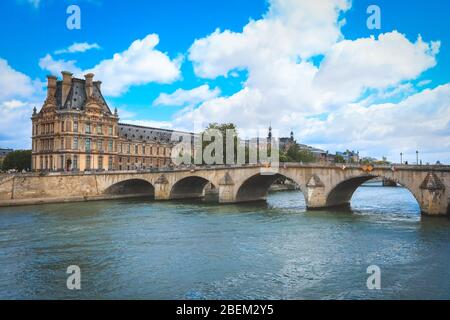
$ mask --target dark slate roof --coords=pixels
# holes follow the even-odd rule
[[[56,93],[57,109],[62,110],[84,110],[87,98],[86,93],[85,84],[86,80],[76,78],[72,78],[72,84],[68,96],[64,105],[62,105],[62,81],[58,81],[57,84]],[[93,97],[104,103],[105,108],[105,112],[111,114],[111,111],[108,106],[102,94],[99,86],[99,82],[93,81]]]
[[[172,142],[171,139],[173,133],[175,132],[181,134],[187,134],[194,135],[191,133],[164,129],[134,125],[119,123],[119,137],[125,139],[132,140],[136,140],[148,142],[159,143],[164,143],[168,144]]]

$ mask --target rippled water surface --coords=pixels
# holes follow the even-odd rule
[[[99,298],[186,299],[355,299],[365,298],[388,299],[450,299],[450,219],[421,217],[418,206],[411,194],[403,188],[359,187],[352,200],[352,211],[306,211],[302,193],[294,191],[272,193],[266,203],[239,205],[221,205],[198,202],[157,202],[142,200],[105,201],[6,208],[0,208],[0,298],[13,299]],[[81,268],[82,288],[78,292],[66,289],[66,267],[77,264]],[[381,267],[381,290],[368,290],[366,286],[367,275],[366,270],[370,264]]]

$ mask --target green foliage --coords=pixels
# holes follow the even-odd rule
[[[30,170],[31,168],[31,150],[17,150],[8,154],[4,159],[1,167],[3,171],[14,169],[21,171],[24,169],[26,170]]]
[[[280,151],[280,162],[300,162],[307,163],[314,162],[315,158],[313,154],[309,151],[304,149],[300,149],[300,148],[297,144],[293,144],[295,145],[290,146],[288,150],[285,152]]]
[[[345,160],[342,155],[338,155],[338,153],[335,157],[335,162],[338,163],[345,163]]]
[[[202,132],[202,136],[210,130],[219,130],[222,136],[223,160],[222,158],[224,165],[226,162],[226,154],[227,156],[226,143],[227,131],[231,130],[235,136],[233,140],[234,140],[234,162],[236,162],[237,156],[237,145],[238,137],[237,128],[235,124],[231,123],[217,124],[219,123],[210,123],[208,127]],[[213,137],[211,141],[205,141],[205,139],[202,139],[202,155],[205,148],[214,141]],[[246,151],[246,155],[248,154]]]

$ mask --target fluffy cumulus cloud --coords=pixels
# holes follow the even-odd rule
[[[12,68],[6,60],[0,58],[0,147],[29,148],[30,144],[30,133],[31,129],[30,122],[30,118],[32,111],[34,105],[39,106],[42,102],[44,93],[42,88],[44,84],[38,80],[33,80],[26,75]]]
[[[36,85],[29,77],[22,73],[15,70],[10,66],[6,60],[0,58],[0,101],[12,98],[19,97],[25,97],[30,95],[34,92]]]
[[[335,0],[312,1],[306,0],[271,0],[268,12],[259,20],[250,22],[239,32],[217,30],[208,36],[194,41],[188,55],[197,76],[209,79],[231,76],[237,71],[246,69],[248,76],[241,90],[230,96],[213,97],[196,107],[188,106],[175,116],[175,125],[180,126],[195,122],[200,123],[232,121],[242,128],[257,128],[271,124],[285,133],[293,129],[301,141],[334,151],[347,148],[360,149],[370,156],[394,155],[400,148],[425,148],[428,139],[442,142],[441,137],[448,133],[449,125],[442,116],[445,112],[450,113],[450,106],[448,96],[436,106],[437,97],[443,97],[448,90],[447,86],[421,91],[411,83],[425,71],[435,66],[440,43],[422,39],[419,34],[416,41],[411,41],[403,34],[395,30],[378,36],[349,40],[344,38],[340,30],[344,22],[345,13],[350,7],[349,1]],[[425,118],[423,110],[429,110]],[[416,132],[412,136],[404,132]],[[429,149],[429,156],[435,152]]]
[[[193,106],[205,101],[210,100],[216,97],[221,93],[219,88],[210,89],[209,85],[203,85],[190,90],[178,89],[170,94],[162,93],[157,97],[153,103],[154,106]]]
[[[172,59],[166,54],[154,48],[159,44],[159,37],[155,34],[151,34],[142,39],[136,40],[131,44],[127,50],[119,53],[115,53],[111,59],[107,59],[100,62],[95,66],[87,70],[82,70],[76,66],[76,61],[56,60],[49,54],[40,60],[40,67],[57,74],[62,70],[70,71],[78,76],[91,72],[95,74],[98,79],[102,79],[103,83],[102,92],[108,96],[119,96],[127,91],[131,86],[147,84],[151,82],[162,83],[170,83],[180,78],[180,68],[182,61],[182,57]]]
[[[59,59],[55,60],[50,54],[47,54],[47,55],[40,59],[39,61],[39,65],[42,69],[46,70],[55,75],[59,75],[61,71],[69,71],[75,74],[80,75],[82,74],[82,70],[76,66],[76,60],[69,60]]]
[[[100,46],[96,43],[92,43],[92,44],[85,42],[81,43],[74,43],[67,48],[55,51],[55,54],[74,53],[80,53],[85,52],[89,50],[96,49],[100,49]]]
[[[349,8],[349,2],[345,0],[328,0],[318,1],[296,0],[273,0],[268,12],[263,19],[249,22],[240,33],[227,30],[223,31],[217,30],[209,36],[195,41],[189,51],[189,58],[194,64],[194,68],[197,75],[207,78],[214,78],[220,75],[224,76],[234,69],[258,69],[265,64],[269,64],[286,57],[295,59],[299,57],[305,59],[324,52],[339,39],[342,37],[339,26],[342,22],[339,18],[340,13]]]
[[[341,91],[347,98],[356,99],[365,88],[381,89],[408,80],[417,78],[423,71],[436,65],[435,57],[439,50],[440,42],[425,43],[419,35],[416,42],[412,43],[403,35],[396,31],[379,35],[378,40],[374,37],[340,41],[333,46],[326,56],[315,79],[318,86],[335,95]]]
[[[405,158],[412,162],[415,158],[415,150],[419,149],[424,161],[448,160],[450,155],[440,153],[450,149],[450,84],[445,84],[432,89],[427,89],[411,95],[398,103],[387,103],[366,105],[359,103],[348,104],[329,114],[325,120],[321,121],[313,118],[307,119],[303,124],[303,130],[299,130],[300,139],[315,141],[328,149],[339,148],[344,149],[351,146],[366,154],[374,153],[379,156],[386,156],[398,161],[400,151],[405,154]]]

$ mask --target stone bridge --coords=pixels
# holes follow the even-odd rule
[[[258,165],[199,167],[181,169],[138,172],[134,171],[85,173],[18,174],[0,178],[0,206],[52,202],[92,200],[137,196],[146,196],[161,200],[196,198],[203,197],[208,193],[215,193],[219,203],[231,203],[264,200],[267,196],[270,185],[280,177],[287,177],[295,182],[304,195],[307,207],[311,209],[349,205],[354,192],[361,184],[371,179],[379,177],[397,182],[410,191],[417,201],[423,214],[432,215],[450,215],[450,166],[394,166],[318,165],[284,164],[277,169]]]

